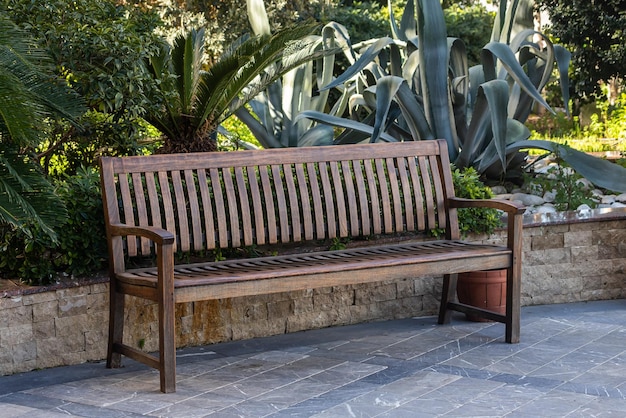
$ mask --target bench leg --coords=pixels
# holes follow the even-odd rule
[[[456,274],[445,274],[443,277],[443,281],[442,292],[438,322],[440,324],[446,324],[450,322],[451,316],[452,311],[448,307],[448,303],[454,301],[456,296],[457,281],[458,275]]]
[[[506,312],[506,321],[505,340],[509,343],[519,343],[520,339],[521,317],[521,268],[512,267],[507,270],[507,289]]]
[[[175,302],[174,289],[173,266],[173,253],[170,251],[164,254],[161,252],[158,253],[159,261],[165,267],[161,270],[164,277],[159,277],[159,281],[157,286],[159,310],[159,361],[160,383],[161,391],[165,393],[172,393],[176,391],[176,361],[175,328]]]
[[[109,330],[106,367],[109,368],[117,368],[121,367],[121,354],[114,351],[115,344],[122,344],[124,323],[124,313],[125,295],[117,292],[114,278],[110,282],[110,299],[109,322]]]

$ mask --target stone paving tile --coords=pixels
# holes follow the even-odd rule
[[[513,345],[503,343],[503,324],[465,322],[457,316],[451,326],[436,326],[434,318],[421,318],[356,325],[180,350],[178,354],[177,393],[163,394],[158,391],[158,372],[126,359],[124,369],[106,369],[102,362],[47,370],[0,378],[0,417],[55,417],[59,416],[106,417],[291,417],[460,417],[464,416],[503,417],[624,417],[626,405],[626,300],[523,308],[522,343]]]

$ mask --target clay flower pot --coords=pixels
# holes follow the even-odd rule
[[[486,309],[499,313],[504,314],[506,310],[506,270],[490,270],[488,271],[482,271],[463,273],[458,274],[457,289],[458,302]],[[486,322],[490,320],[478,317],[467,313],[467,319],[476,322]]]

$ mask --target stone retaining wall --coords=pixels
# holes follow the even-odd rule
[[[433,315],[437,312],[441,279],[436,277],[406,279],[366,285],[344,286],[262,296],[181,304],[177,305],[178,346],[205,344],[230,340],[236,340],[367,321]],[[626,298],[626,211],[597,210],[584,214],[553,214],[530,217],[525,221],[523,262],[522,305],[574,302],[592,300]],[[108,314],[108,283],[101,278],[85,285],[9,293],[0,298],[0,376],[43,368],[100,360],[105,357]],[[129,300],[126,337],[129,344],[151,350],[157,348],[156,305]],[[474,238],[480,241],[501,243],[505,237],[501,231],[491,236]]]

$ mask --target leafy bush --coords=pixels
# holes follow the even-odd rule
[[[491,234],[497,227],[501,226],[501,215],[496,209],[486,208],[464,208],[458,209],[459,225],[461,234],[465,236],[470,233],[485,234]],[[492,190],[482,182],[478,173],[474,168],[470,167],[461,169],[454,167],[452,173],[455,192],[456,196],[463,198],[478,199],[488,199],[493,197]]]
[[[547,192],[555,193],[554,205],[557,210],[562,211],[575,210],[581,205],[585,204],[592,208],[597,207],[597,203],[593,198],[592,190],[586,187],[583,183],[579,181],[582,177],[561,162],[548,170],[547,175],[539,175],[527,183],[529,191],[539,195],[543,195]]]
[[[19,279],[32,284],[44,285],[58,280],[60,275],[77,276],[86,275],[101,270],[107,258],[107,252],[98,172],[90,168],[80,168],[75,176],[68,177],[57,183],[57,192],[67,208],[68,216],[66,222],[57,229],[58,243],[53,242],[50,237],[34,226],[26,230],[11,229],[6,225],[0,240],[0,272],[3,278]]]
[[[460,232],[462,236],[466,236],[471,233],[480,234],[492,234],[494,230],[502,225],[500,211],[490,208],[462,208],[457,210],[458,214],[459,226]],[[491,189],[483,183],[478,172],[474,168],[470,167],[460,169],[452,165],[452,174],[455,193],[457,197],[473,199],[489,199],[493,197]],[[431,234],[437,237],[441,236],[445,232],[442,228],[431,230]]]

